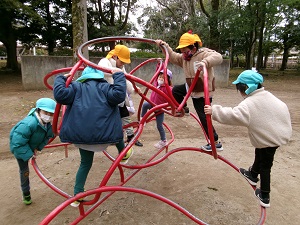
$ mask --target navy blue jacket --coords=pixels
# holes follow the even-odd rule
[[[83,82],[84,83],[74,81],[66,88],[66,78],[62,75],[56,77],[54,84],[54,98],[59,103],[67,106],[59,136],[62,142],[68,142],[76,144],[93,144],[116,143],[123,139],[123,135],[122,124],[118,108],[118,104],[125,100],[126,92],[126,80],[124,75],[122,72],[118,72],[113,75],[114,84],[109,84],[105,79],[89,79]]]

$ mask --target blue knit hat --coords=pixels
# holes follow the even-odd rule
[[[82,82],[83,82],[88,79],[100,79],[104,78],[104,73],[101,71],[94,68],[87,66],[89,67],[87,67],[83,70],[82,75],[75,81]]]
[[[245,70],[238,76],[236,80],[232,82],[232,84],[236,84],[240,83],[245,84],[248,86],[248,89],[244,92],[248,95],[257,89],[258,85],[263,83],[263,79],[262,75],[255,71],[251,70]]]

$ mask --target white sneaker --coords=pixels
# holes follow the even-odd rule
[[[154,147],[160,149],[166,146],[167,144],[167,140],[163,141],[164,140],[160,140],[159,142],[154,145]]]

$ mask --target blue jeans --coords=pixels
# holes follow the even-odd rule
[[[23,193],[23,194],[28,195],[28,194],[30,191],[29,171],[28,161],[24,161],[21,159],[17,159],[17,160],[19,167],[20,181],[21,185],[21,189]]]
[[[75,195],[81,192],[84,192],[84,188],[88,174],[93,164],[94,152],[85,150],[80,148],[79,148],[81,159],[80,165],[77,172],[76,177],[74,189],[74,195]]]
[[[159,132],[161,140],[166,140],[165,130],[164,129],[163,125],[164,117],[164,113],[161,113],[156,116],[156,122],[157,128]],[[141,116],[143,117],[146,113],[148,110],[152,108],[152,105],[148,102],[144,102],[142,108]]]

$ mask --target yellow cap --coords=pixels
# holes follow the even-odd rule
[[[122,45],[116,45],[114,49],[110,51],[106,57],[106,58],[110,58],[115,55],[118,56],[119,59],[124,63],[129,63],[131,62],[130,57],[130,52],[128,48],[126,46]]]
[[[196,42],[197,42],[196,38],[193,34],[187,33],[185,33],[180,37],[179,44],[176,48],[176,49],[180,49],[186,47],[190,45],[192,45]],[[200,40],[199,36],[198,39]]]
[[[202,47],[202,42],[200,38],[197,34],[193,34],[195,37],[195,42],[198,42],[200,47]]]

